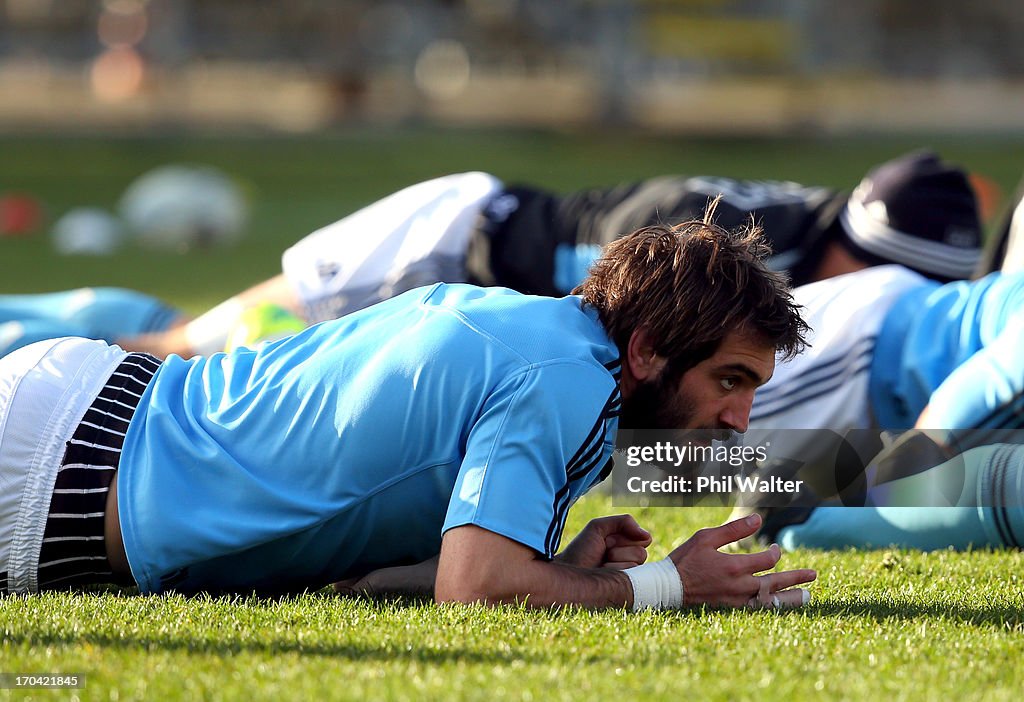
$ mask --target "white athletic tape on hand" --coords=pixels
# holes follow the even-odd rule
[[[683,603],[683,586],[680,574],[670,558],[623,570],[630,580],[633,590],[633,612],[649,608],[656,609],[679,609]]]
[[[755,595],[748,600],[746,606],[751,609],[792,609],[806,605],[811,601],[811,594],[808,589],[797,588],[792,589],[782,590],[775,594],[772,594],[770,600],[759,595]],[[783,602],[778,593],[792,593],[799,592],[802,600],[798,603],[792,602],[788,600]]]

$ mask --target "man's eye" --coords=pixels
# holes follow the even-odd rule
[[[737,383],[736,378],[723,378],[720,382],[723,388],[727,390],[731,390],[735,388]]]

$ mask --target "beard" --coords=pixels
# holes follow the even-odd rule
[[[690,443],[708,444],[712,441],[726,441],[732,436],[733,431],[717,423],[707,426],[698,426],[693,423],[697,412],[697,403],[690,394],[677,390],[678,380],[669,380],[663,372],[657,379],[644,381],[636,386],[628,399],[623,399],[619,423],[621,428],[633,430],[648,430],[682,432]]]
[[[620,426],[629,429],[675,430],[689,428],[696,413],[696,404],[687,394],[674,392],[673,384],[666,379],[666,373],[662,373],[656,380],[644,380],[636,386],[628,399],[623,398],[620,416]]]

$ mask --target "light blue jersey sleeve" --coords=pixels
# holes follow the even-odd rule
[[[900,431],[914,426],[922,410],[928,407],[928,428],[943,429],[1006,427],[1005,418],[1020,410],[1024,376],[1024,274],[1003,275],[993,274],[976,281],[960,281],[935,288],[912,291],[892,307],[883,326],[872,365],[872,406],[880,427]]]
[[[0,323],[13,322],[36,322],[32,326],[34,335],[41,334],[45,324],[51,324],[53,331],[48,339],[72,334],[113,342],[122,337],[164,331],[183,316],[182,312],[149,295],[124,288],[91,287],[51,293],[12,295],[0,295]]]
[[[449,503],[443,531],[470,523],[523,544],[549,558],[557,552],[568,509],[579,496],[600,479],[600,473],[611,458],[619,408],[619,390],[608,374],[580,362],[560,361],[532,367],[506,381],[491,396],[469,437],[466,453]],[[577,411],[565,411],[568,403]]]
[[[1024,409],[1024,309],[998,335],[991,343],[978,351],[950,374],[932,394],[923,428],[946,429],[970,428],[989,429],[1017,428],[1021,427],[1021,414]]]

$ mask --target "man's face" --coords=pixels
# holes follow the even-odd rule
[[[732,332],[725,338],[715,354],[690,369],[674,382],[667,380],[664,367],[655,378],[640,382],[623,402],[620,426],[633,429],[661,429],[708,430],[714,439],[725,439],[733,431],[746,432],[755,389],[769,380],[774,371],[775,349],[748,335]]]

